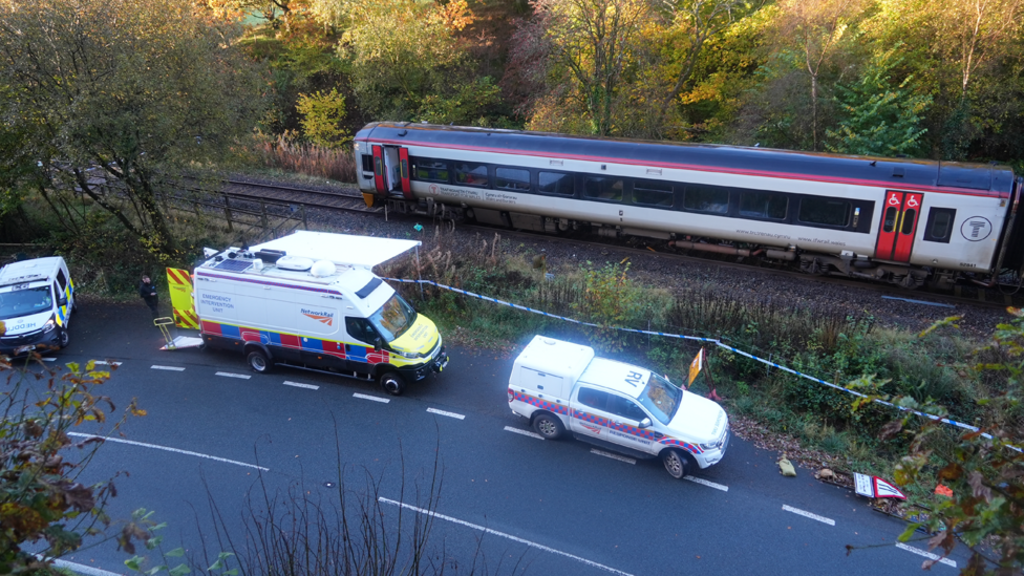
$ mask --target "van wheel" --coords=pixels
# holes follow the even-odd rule
[[[266,373],[271,371],[273,365],[264,352],[260,349],[256,349],[247,354],[247,362],[254,371],[258,373]]]
[[[69,341],[69,336],[66,329],[62,328],[59,328],[58,339],[59,347],[62,349],[68,345]]]
[[[533,421],[533,427],[537,433],[546,439],[555,440],[561,437],[564,432],[564,426],[557,417],[550,414],[544,413],[536,416]]]
[[[688,474],[690,466],[689,457],[685,455],[680,451],[676,449],[667,449],[662,454],[663,463],[667,472],[675,479],[681,479]]]
[[[379,383],[386,393],[396,396],[401,395],[405,390],[405,386],[406,386],[404,378],[396,372],[386,372],[379,377]]]

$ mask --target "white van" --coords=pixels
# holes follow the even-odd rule
[[[72,310],[76,309],[74,285],[63,257],[55,256],[21,261],[6,265],[0,271],[0,355],[12,357],[34,351],[45,351],[66,347],[69,339],[67,330]]]
[[[237,350],[244,353],[252,370],[264,373],[277,364],[370,380],[376,379],[387,393],[400,395],[407,384],[444,369],[448,361],[441,336],[432,320],[414,310],[393,288],[372,272],[372,267],[420,245],[415,241],[302,231],[249,248],[233,248],[216,254],[194,269],[194,302],[204,343],[213,348]]]

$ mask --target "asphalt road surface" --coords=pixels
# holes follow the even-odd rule
[[[376,537],[392,545],[402,533],[404,551],[417,523],[430,522],[429,562],[448,573],[569,575],[830,574],[918,574],[926,545],[922,539],[897,547],[903,523],[871,510],[866,500],[846,490],[819,483],[804,469],[793,479],[778,475],[775,455],[734,437],[722,462],[680,482],[670,478],[657,460],[634,460],[593,450],[593,446],[573,440],[545,441],[530,433],[527,422],[507,409],[507,380],[512,361],[484,351],[449,348],[451,363],[442,375],[411,386],[403,397],[388,397],[372,383],[286,368],[262,375],[250,372],[241,354],[196,350],[160,351],[164,341],[141,302],[138,306],[83,305],[72,323],[70,347],[52,355],[48,367],[94,359],[121,363],[103,390],[122,409],[133,397],[149,414],[130,420],[89,465],[85,478],[93,482],[117,474],[118,494],[108,509],[116,524],[141,508],[152,511],[154,521],[165,522],[163,550],[183,545],[192,554],[241,549],[253,534],[254,521],[270,503],[280,511],[305,503],[332,529],[338,528],[339,493],[346,494],[345,511],[358,515],[361,505],[383,524]],[[77,565],[120,574],[129,555],[106,541],[64,558]],[[967,558],[961,551],[932,569],[935,574],[955,574]],[[110,429],[82,427],[76,433],[106,435]],[[140,547],[138,553],[155,562],[157,555]],[[300,518],[300,526],[316,525],[316,518]]]

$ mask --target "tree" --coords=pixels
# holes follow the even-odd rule
[[[85,422],[103,424],[116,409],[107,397],[97,394],[97,388],[110,378],[110,372],[96,370],[93,361],[82,367],[73,363],[68,365],[68,371],[43,368],[41,386],[27,384],[27,372],[15,368],[9,360],[0,356],[0,375],[7,376],[0,402],[3,418],[0,424],[0,573],[9,574],[40,572],[50,559],[72,552],[82,546],[84,537],[100,535],[111,520],[104,510],[106,502],[117,493],[112,479],[93,485],[82,484],[79,479],[95,453],[103,445],[100,438],[73,439],[71,431]],[[128,416],[141,416],[145,414],[133,401],[111,428],[116,431]],[[114,536],[124,545],[131,546],[131,535],[122,533]],[[24,548],[31,543],[34,553]],[[36,543],[45,542],[41,549]]]
[[[562,93],[570,99],[578,99],[578,106],[586,115],[591,133],[604,136],[612,133],[615,110],[620,103],[626,69],[634,63],[643,41],[640,31],[652,14],[644,0],[537,0],[535,7],[536,15],[548,38],[552,65],[566,71],[565,78],[571,82]]]
[[[882,440],[904,433],[912,438],[909,451],[896,467],[894,480],[901,486],[934,497],[923,503],[928,509],[923,518],[910,523],[898,540],[907,542],[920,527],[934,535],[928,540],[929,549],[948,555],[961,542],[970,549],[971,557],[961,574],[973,576],[1019,574],[1024,566],[1024,453],[1021,449],[1024,436],[1024,340],[1024,310],[1010,308],[1013,320],[997,326],[992,343],[976,350],[974,367],[965,366],[961,372],[965,377],[973,373],[979,377],[980,394],[977,401],[984,413],[974,428],[956,428],[935,418],[922,417],[909,411],[883,429]],[[890,399],[906,409],[944,417],[945,408],[904,397]],[[948,496],[935,496],[937,484],[948,489]],[[925,331],[924,336],[937,327],[957,320],[952,317]],[[930,568],[936,561],[924,562],[923,568]],[[860,400],[855,408],[866,404]]]
[[[783,44],[792,45],[799,61],[810,82],[810,93],[812,150],[818,151],[820,140],[819,103],[821,99],[820,79],[825,68],[830,65],[841,42],[847,36],[852,22],[862,11],[860,0],[785,0],[779,5],[782,11],[779,31],[782,35]]]
[[[928,129],[921,127],[922,116],[933,99],[928,94],[915,94],[911,86],[912,76],[908,76],[894,87],[891,77],[895,69],[902,64],[902,58],[895,55],[903,46],[898,44],[889,50],[872,58],[859,80],[850,87],[837,86],[837,99],[846,117],[839,122],[837,130],[829,130],[825,133],[833,142],[825,145],[830,151],[849,154],[890,156],[905,155],[919,155],[922,151],[920,138]]]
[[[76,188],[124,226],[156,255],[165,259],[176,252],[176,241],[159,201],[165,174],[190,165],[223,159],[253,128],[261,110],[263,87],[255,70],[232,43],[234,28],[215,28],[194,16],[189,5],[166,0],[13,0],[0,6],[0,91],[11,96],[4,104],[3,130],[25,136],[24,153],[37,164],[31,173],[17,178],[17,185],[35,188],[69,230],[80,231],[89,214],[76,199]]]
[[[340,148],[350,141],[351,137],[341,124],[346,115],[345,102],[344,96],[338,93],[336,89],[332,89],[329,93],[319,91],[311,95],[300,94],[296,106],[298,111],[303,117],[301,124],[307,139],[315,145],[330,148]]]
[[[1016,124],[1016,113],[1010,119],[1001,114],[1009,95],[1019,93],[1024,0],[878,0],[876,14],[871,18],[870,27],[874,42],[887,46],[903,40],[908,48],[907,63],[919,81],[931,91],[935,101],[930,120],[932,145],[947,159],[964,159],[971,148],[985,147],[989,134],[1008,124]],[[985,100],[993,103],[989,110],[978,108]],[[1019,131],[1011,129],[1014,140]]]
[[[332,23],[345,29],[340,47],[343,54],[351,63],[351,83],[361,108],[382,119],[419,121],[422,107],[428,96],[457,94],[460,88],[471,76],[468,55],[457,34],[474,20],[465,0],[453,0],[447,3],[423,2],[415,0],[354,0],[343,5],[341,12]]]

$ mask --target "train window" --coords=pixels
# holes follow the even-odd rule
[[[819,197],[807,197],[801,199],[798,217],[799,221],[803,223],[831,227],[846,227],[849,221],[850,207],[850,201]]]
[[[914,226],[916,222],[917,212],[915,209],[907,209],[905,212],[901,228],[901,233],[905,235],[911,234],[914,230]]]
[[[898,209],[895,207],[887,207],[883,223],[883,232],[890,233],[895,229],[897,216],[898,216]]]
[[[671,184],[663,182],[644,180],[637,180],[634,184],[632,200],[634,204],[661,207],[672,207],[673,203],[673,192]]]
[[[364,154],[361,156],[362,160],[362,170],[365,172],[374,172],[373,156],[369,154]]]
[[[410,161],[412,165],[412,176],[414,180],[430,181],[437,182],[448,182],[449,178],[448,164],[444,161],[426,158],[410,157]]]
[[[788,205],[788,197],[782,194],[776,194],[764,192],[743,192],[740,197],[739,213],[740,217],[774,219],[781,220],[786,218]]]
[[[729,189],[714,186],[696,185],[687,185],[684,194],[683,205],[684,209],[701,212],[724,214],[728,213],[729,203]]]
[[[584,196],[588,198],[599,199],[620,202],[622,201],[624,183],[622,179],[592,176],[585,179]]]
[[[483,164],[467,163],[455,163],[455,175],[457,183],[478,187],[489,187],[489,179],[487,169],[487,165]]]
[[[549,172],[538,172],[538,190],[545,193],[549,193],[570,196],[574,194],[574,178],[572,174]]]
[[[529,191],[530,187],[530,170],[498,167],[495,171],[495,188],[507,190],[520,191]]]
[[[924,240],[936,242],[949,243],[956,213],[956,209],[938,208],[932,208],[929,212],[928,221],[925,229]]]

